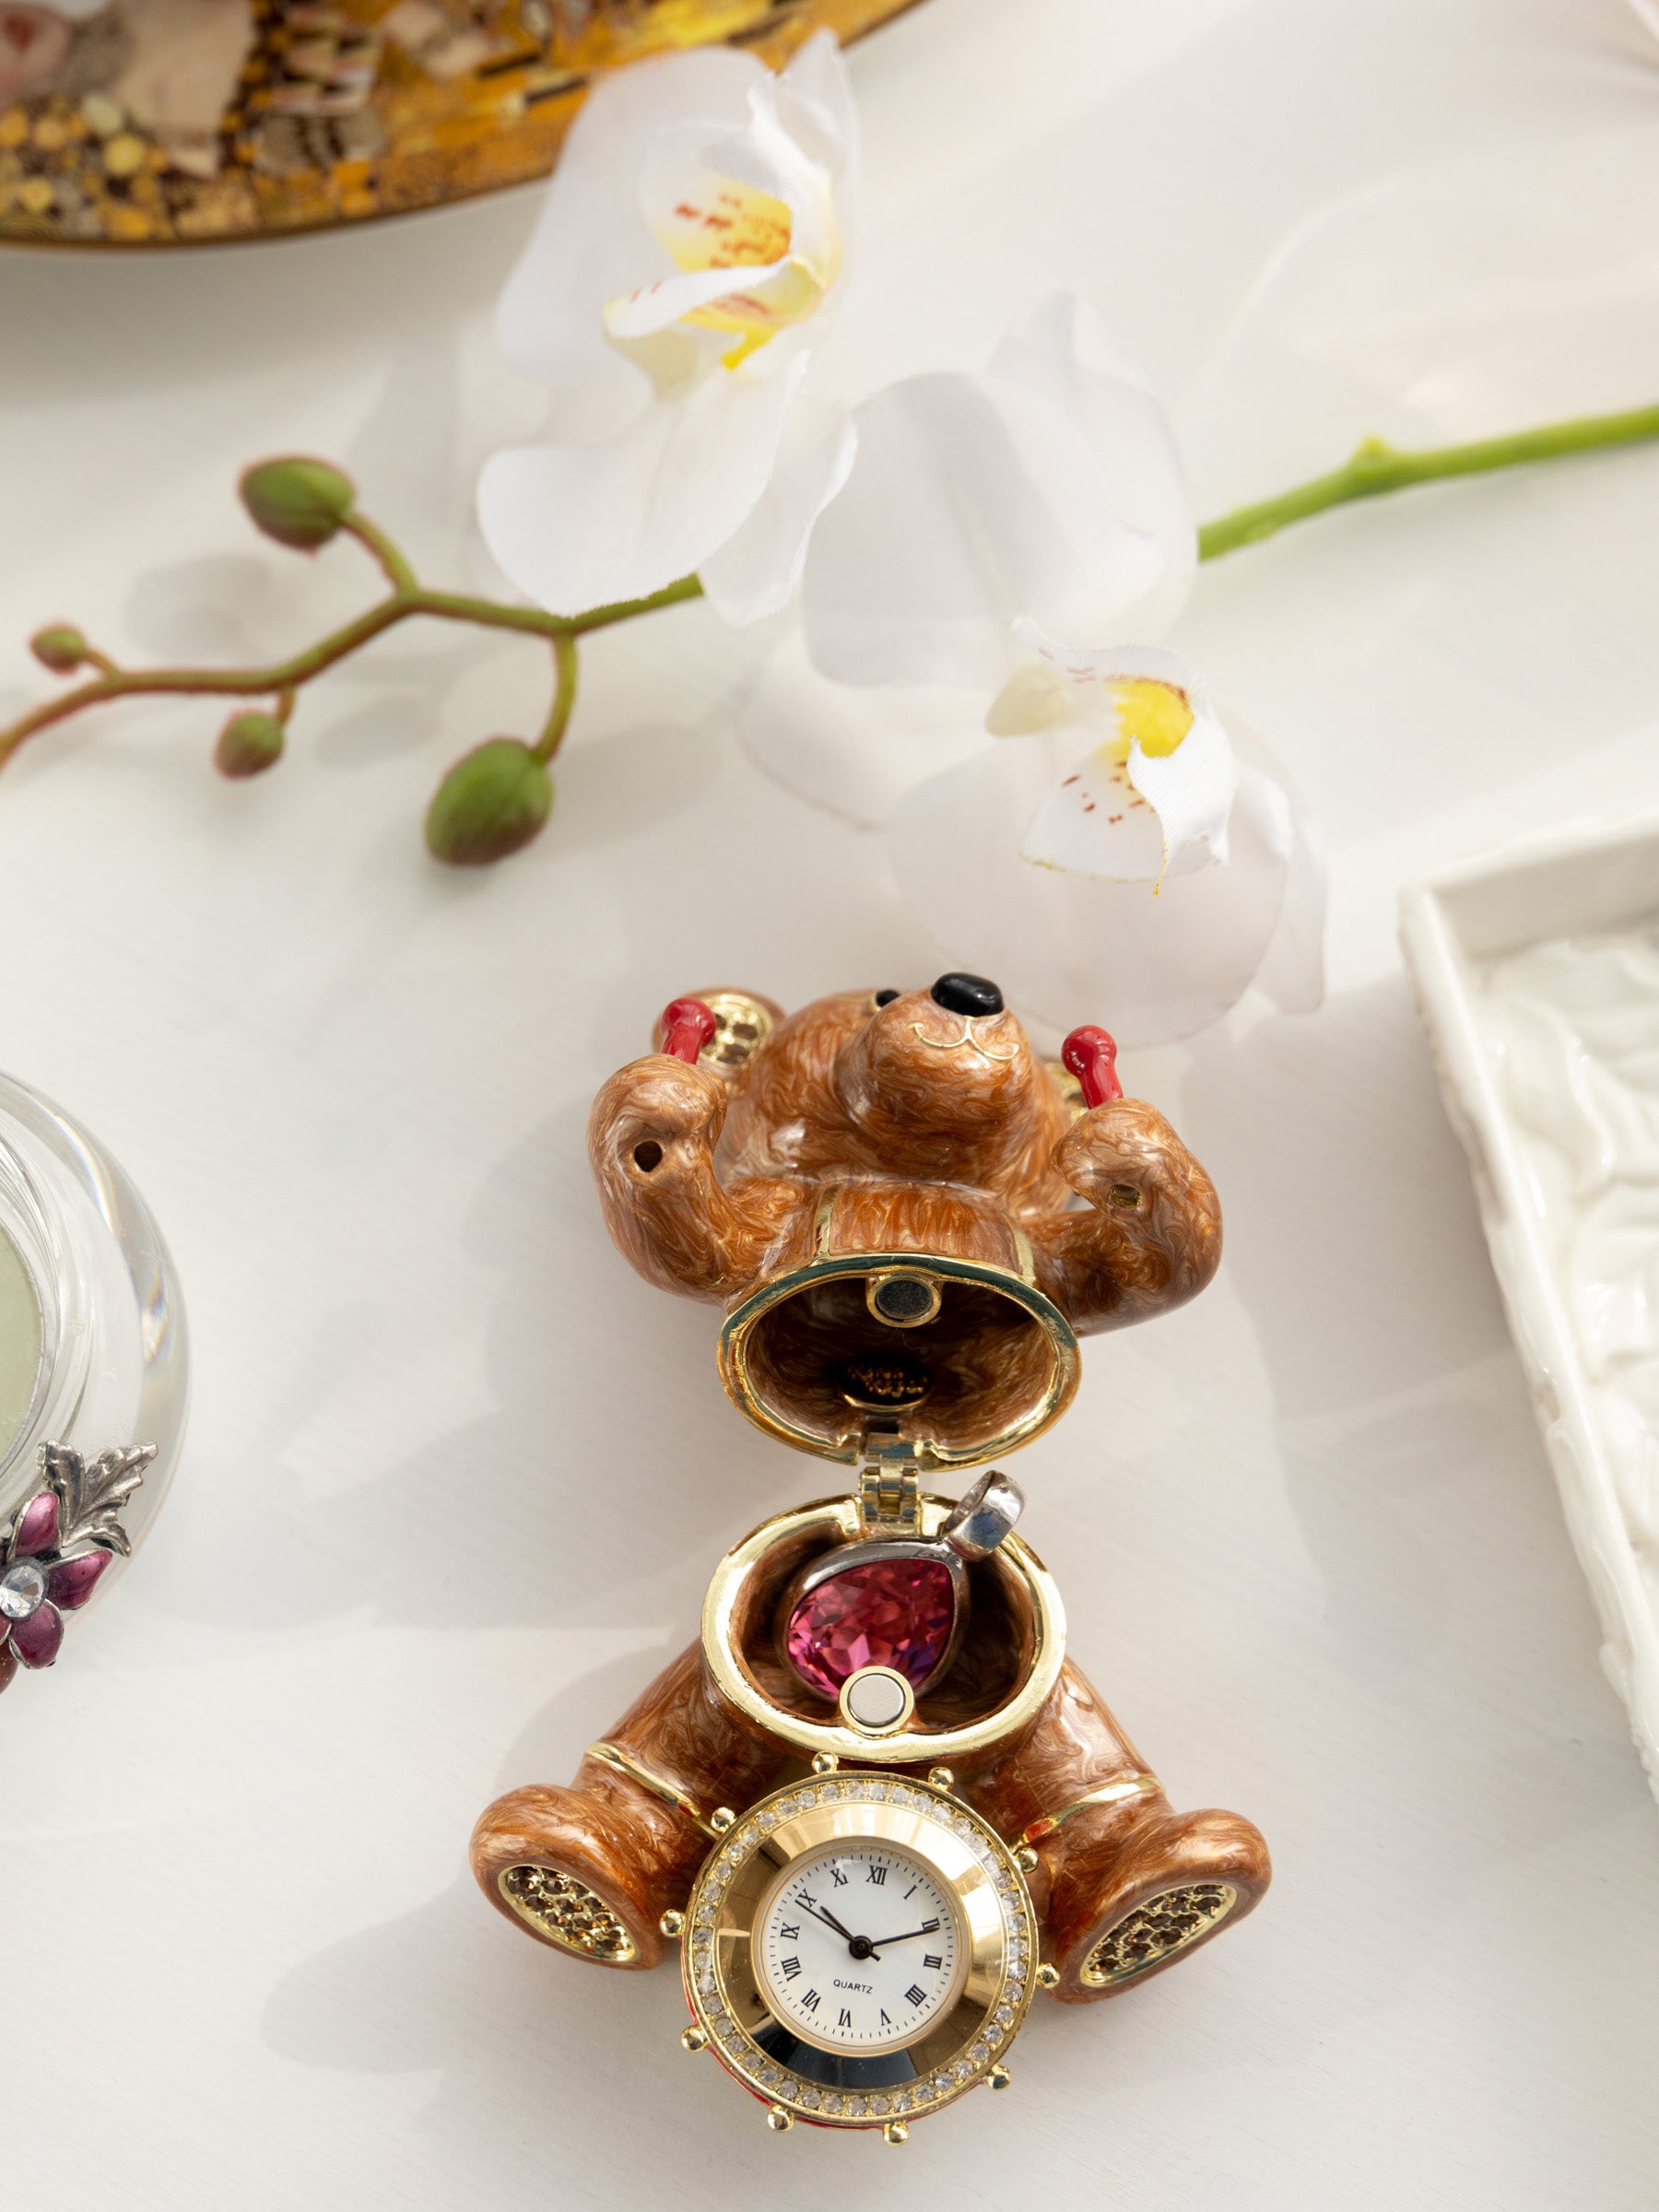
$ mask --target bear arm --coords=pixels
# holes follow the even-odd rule
[[[712,1161],[730,1096],[724,1079],[700,1065],[657,1053],[634,1063],[609,1079],[596,1098],[588,1126],[589,1157],[607,1229],[613,1241],[640,1274],[659,1287],[709,1301],[725,1301],[749,1285],[777,1229],[778,1186],[729,1193],[720,1182]]]
[[[1028,1225],[1041,1286],[1082,1333],[1097,1333],[1171,1311],[1200,1292],[1215,1275],[1221,1253],[1221,1217],[1215,1190],[1208,1176],[1161,1114],[1145,1101],[1121,1098],[1081,1114],[1053,1150],[1054,1170],[1090,1209],[1047,1215]]]

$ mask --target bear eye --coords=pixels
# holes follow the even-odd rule
[[[901,994],[896,988],[884,988],[873,993],[873,1006],[878,1009],[895,1000]]]

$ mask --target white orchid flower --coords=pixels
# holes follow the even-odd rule
[[[797,793],[857,822],[886,827],[900,896],[953,961],[993,976],[1024,1015],[1058,1031],[1097,1018],[1130,1044],[1186,1036],[1220,1016],[1253,981],[1285,1010],[1310,1010],[1323,995],[1324,867],[1304,810],[1261,746],[1218,712],[1194,672],[1149,643],[1181,607],[1195,569],[1196,534],[1171,435],[1156,401],[1078,302],[1052,298],[1000,348],[989,375],[912,379],[857,409],[858,455],[846,488],[819,522],[805,568],[803,631],[776,653],[746,710],[741,734],[759,765]]]
[[[1174,656],[1150,648],[1072,652],[1023,621],[1015,629],[1039,656],[1015,672],[992,704],[985,725],[995,737],[1052,733],[1056,749],[1064,745],[1066,766],[1027,823],[1018,846],[1021,858],[1045,867],[1109,880],[1161,882],[1171,867],[1182,872],[1227,859],[1227,828],[1238,779],[1234,752],[1197,677]]]
[[[810,657],[824,675],[844,683],[945,682],[994,688],[1015,665],[1014,623],[1025,617],[1049,635],[1109,642],[1158,637],[1184,602],[1196,563],[1196,528],[1171,430],[1154,394],[1114,348],[1094,312],[1071,295],[1053,294],[998,348],[986,375],[943,373],[905,379],[857,408],[858,454],[846,485],[816,530],[805,571],[804,618]]]
[[[711,47],[621,69],[596,85],[570,133],[535,230],[499,305],[498,341],[513,366],[552,388],[548,442],[497,453],[479,483],[479,524],[495,562],[535,603],[562,615],[646,595],[693,571],[728,620],[748,622],[782,606],[796,583],[813,523],[847,477],[854,437],[843,408],[814,398],[803,382],[845,289],[858,134],[849,85],[833,38],[819,32],[776,77],[751,55]]]
[[[1089,639],[1095,646],[1158,637],[1184,602],[1196,564],[1196,529],[1172,434],[1154,394],[1117,352],[1093,312],[1070,295],[1053,294],[1001,344],[986,375],[936,374],[900,382],[856,408],[857,455],[845,486],[818,521],[804,567],[803,638],[782,644],[744,716],[743,740],[761,767],[800,795],[863,824],[884,823],[909,783],[967,758],[982,742],[985,699],[1033,657],[1022,622],[1037,636]],[[872,716],[843,686],[894,685],[883,713]]]
[[[1224,723],[1196,675],[1172,654],[1154,648],[1068,649],[1021,624],[1033,655],[1001,689],[985,722],[990,735],[963,763],[912,785],[895,806],[888,839],[904,902],[951,956],[997,978],[1009,1000],[1034,1019],[1065,1030],[1092,1009],[1124,1043],[1151,1044],[1188,1035],[1222,1015],[1253,981],[1286,1011],[1312,1010],[1323,996],[1324,865],[1303,808],[1262,746]]]

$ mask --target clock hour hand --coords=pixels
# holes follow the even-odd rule
[[[845,1940],[852,1944],[860,1940],[846,1930],[835,1916],[812,1905],[806,1904],[804,1900],[796,1900],[801,1908],[829,1925]]]

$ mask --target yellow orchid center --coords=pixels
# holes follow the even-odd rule
[[[761,288],[747,291],[739,286],[712,301],[688,310],[679,320],[687,325],[735,334],[740,342],[722,359],[733,370],[782,329],[811,315],[835,277],[840,257],[838,238],[831,259],[835,265],[816,269],[806,259],[792,256],[794,220],[789,206],[764,191],[717,172],[708,172],[677,200],[668,218],[653,227],[678,267],[690,275],[713,270],[769,269],[771,273]]]
[[[1175,752],[1192,729],[1194,718],[1187,694],[1176,686],[1154,677],[1113,679],[1106,687],[1112,700],[1119,734],[1102,748],[1114,762],[1126,761],[1135,744],[1149,758],[1166,758]]]

